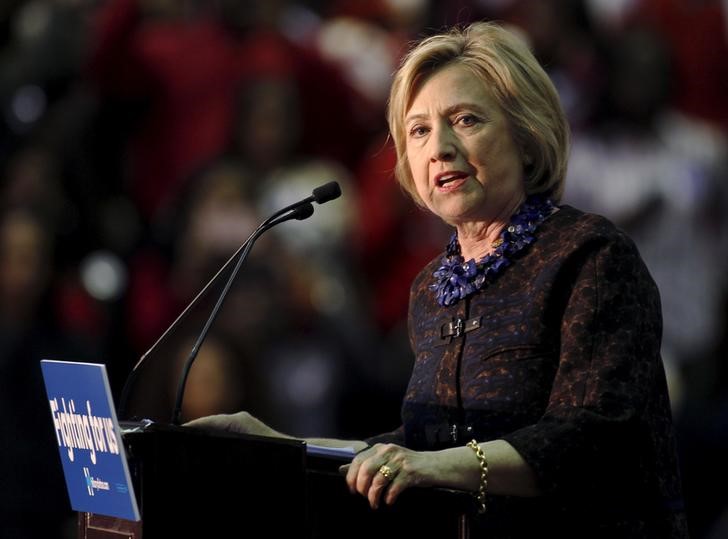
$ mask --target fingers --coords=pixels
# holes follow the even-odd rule
[[[355,490],[361,494],[366,496],[373,482],[377,478],[378,470],[384,462],[382,459],[372,458],[365,461],[360,467],[356,479],[355,486]]]
[[[381,474],[377,474],[373,479],[369,489],[368,490],[366,496],[372,509],[376,509],[379,507],[383,492],[388,488],[390,481],[384,478]]]
[[[354,493],[358,492],[363,495],[366,495],[374,475],[378,469],[385,461],[382,445],[378,444],[371,448],[359,453],[352,461],[348,468],[346,479],[350,492]]]
[[[402,491],[404,491],[408,486],[403,479],[403,477],[397,478],[397,477],[390,483],[384,494],[384,503],[387,505],[392,505],[396,500]]]
[[[353,494],[356,493],[356,488],[357,478],[361,462],[357,457],[347,466],[346,477],[346,482],[350,492]]]
[[[406,449],[390,444],[377,444],[371,448],[358,454],[349,465],[341,468],[342,473],[346,472],[346,481],[350,492],[361,494],[367,498],[371,507],[376,510],[383,501],[388,504],[392,504],[402,490],[407,488],[406,478],[399,476],[400,468],[399,463]]]
[[[370,505],[374,509],[378,508],[383,497],[396,482],[398,473],[388,465],[382,465],[377,471],[373,478],[369,489],[367,495]]]

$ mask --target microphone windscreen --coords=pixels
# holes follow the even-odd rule
[[[341,190],[339,185],[336,181],[332,181],[314,189],[312,193],[313,199],[317,204],[321,204],[337,198],[341,195]]]

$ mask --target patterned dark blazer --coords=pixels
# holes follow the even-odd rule
[[[395,432],[372,438],[369,442],[390,441],[422,450],[459,446],[474,438],[480,441],[503,439],[510,443],[532,467],[544,495],[535,499],[491,496],[488,513],[477,521],[479,537],[687,537],[669,402],[660,354],[661,314],[658,290],[631,240],[604,218],[563,206],[537,230],[537,241],[484,290],[450,307],[439,306],[429,288],[439,257],[424,268],[412,285],[409,318],[410,339],[416,362],[402,407],[403,426]]]

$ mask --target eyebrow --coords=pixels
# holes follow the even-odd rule
[[[482,115],[486,115],[486,113],[482,106],[474,103],[464,102],[462,103],[457,103],[445,109],[445,116],[449,116],[457,112],[464,110],[472,110]],[[405,117],[405,124],[407,124],[414,120],[421,120],[426,119],[430,116],[425,113],[416,113]]]

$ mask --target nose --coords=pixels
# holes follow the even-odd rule
[[[430,162],[445,161],[451,161],[455,158],[457,151],[457,145],[451,130],[447,127],[439,127],[434,129],[430,140],[432,145]]]

